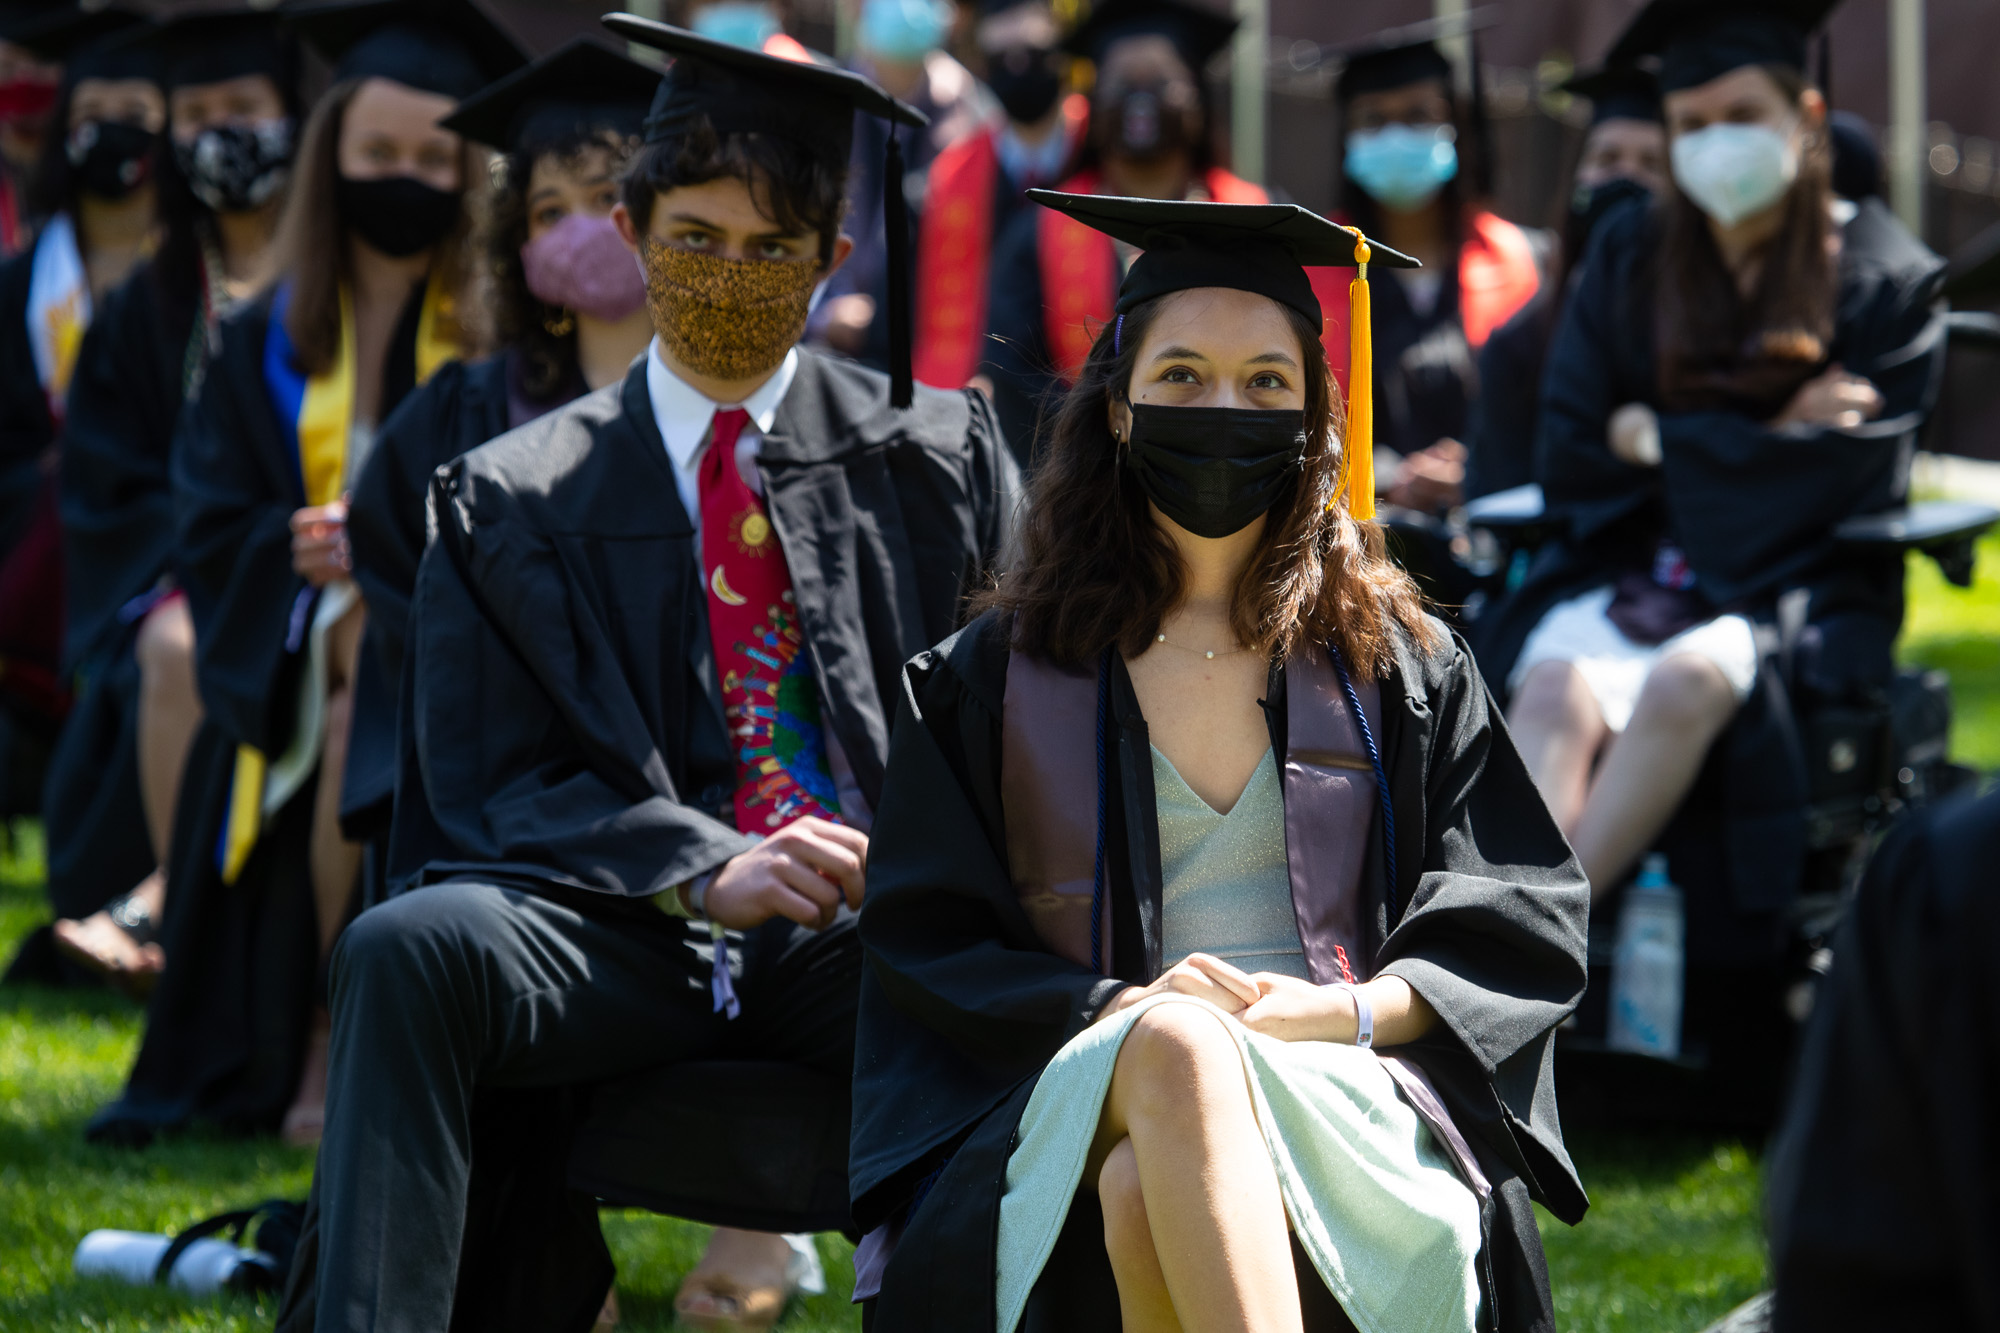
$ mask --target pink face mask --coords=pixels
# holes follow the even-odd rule
[[[530,292],[541,301],[609,322],[620,321],[642,307],[646,298],[645,279],[636,257],[626,248],[610,217],[573,214],[521,249],[525,281]]]

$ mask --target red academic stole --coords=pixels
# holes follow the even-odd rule
[[[1519,228],[1489,212],[1479,211],[1470,216],[1468,237],[1460,251],[1458,274],[1461,324],[1469,347],[1477,353],[1493,332],[1532,298],[1539,286],[1539,272],[1529,240]],[[1348,374],[1348,286],[1354,272],[1348,268],[1315,267],[1306,269],[1323,311],[1323,341],[1336,382],[1345,400]]]
[[[918,382],[949,389],[962,388],[978,369],[982,340],[988,328],[988,307],[996,191],[1000,170],[996,128],[988,127],[951,143],[931,166],[917,241],[914,376]],[[1074,93],[1064,101],[1062,134],[1071,143],[1079,136],[1088,113],[1086,98]]]
[[[745,482],[736,463],[736,445],[749,416],[739,408],[717,411],[698,476],[702,555],[710,630],[731,745],[736,755],[735,823],[740,832],[763,837],[806,815],[837,819],[838,801],[825,750],[817,682],[803,641],[788,566],[762,501]]]
[[[1037,251],[1043,293],[1045,332],[1050,361],[1065,383],[1073,382],[1087,358],[1099,329],[1112,318],[1121,276],[1115,243],[1107,236],[1057,211],[1043,208],[1037,220]],[[1207,197],[1215,202],[1260,204],[1270,202],[1265,190],[1220,168],[1209,168],[1202,181]],[[1058,187],[1066,193],[1104,194],[1101,175],[1086,169]]]

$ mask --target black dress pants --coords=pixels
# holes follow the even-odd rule
[[[412,891],[361,914],[343,934],[334,955],[329,989],[333,1024],[325,1126],[308,1225],[317,1236],[314,1328],[321,1333],[436,1333],[451,1326],[471,1174],[475,1093],[576,1086],[683,1060],[741,1059],[792,1062],[844,1082],[851,1076],[860,951],[850,912],[818,934],[777,919],[732,946],[732,974],[743,1009],[735,1021],[713,1011],[710,984],[712,949],[705,930],[628,903],[607,903],[602,914],[516,887],[458,879]]]

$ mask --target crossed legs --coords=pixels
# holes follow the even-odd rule
[[[1664,658],[1649,674],[1629,723],[1623,733],[1612,733],[1582,676],[1568,663],[1547,660],[1529,669],[1509,710],[1509,725],[1533,780],[1571,843],[1597,897],[1609,891],[1662,832],[1695,782],[1709,749],[1738,710],[1735,694],[1724,672],[1704,657],[1684,652]]]
[[[1279,1183],[1254,1112],[1238,1046],[1219,1017],[1192,1004],[1158,1004],[1136,1020],[1121,1049],[1084,1179],[1095,1181],[1105,1218],[1105,1243],[1117,1285],[1125,1333],[1205,1333],[1240,1330],[1261,1333],[1300,1333],[1302,1317]]]

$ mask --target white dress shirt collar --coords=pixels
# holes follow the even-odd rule
[[[692,473],[694,461],[707,437],[716,410],[740,404],[717,404],[674,374],[662,360],[657,336],[647,351],[647,389],[655,419],[666,448],[677,472]],[[799,360],[797,349],[792,348],[774,374],[741,404],[760,437],[771,429],[780,404],[795,377]]]

